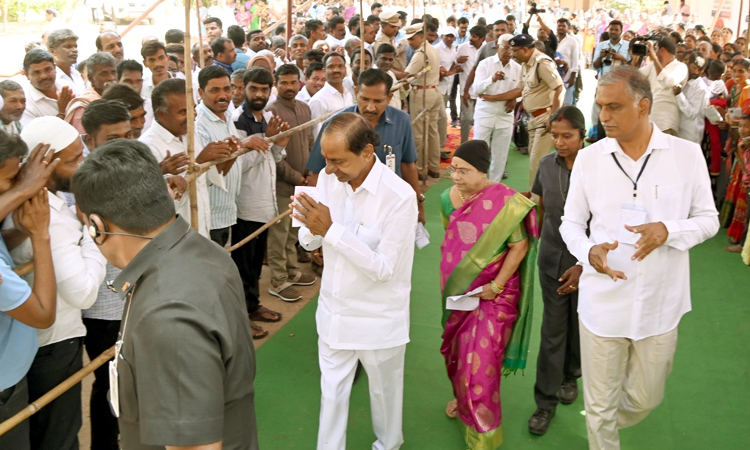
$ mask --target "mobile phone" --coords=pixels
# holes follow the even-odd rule
[[[738,107],[733,107],[728,109],[729,115],[732,119],[739,119],[742,115],[742,108]]]

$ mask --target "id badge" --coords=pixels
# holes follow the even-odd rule
[[[622,244],[635,245],[640,238],[640,234],[631,232],[626,229],[625,225],[632,226],[630,227],[646,224],[647,223],[647,210],[641,206],[630,204],[622,204],[621,211],[621,218],[619,226],[618,241]]]
[[[120,408],[119,407],[119,390],[118,377],[117,366],[116,362],[119,355],[116,355],[114,360],[109,362],[109,398],[112,412],[115,417],[119,417]]]
[[[396,171],[396,157],[395,155],[391,153],[386,155],[386,164],[389,169],[395,173]]]

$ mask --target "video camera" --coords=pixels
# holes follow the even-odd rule
[[[528,11],[529,15],[540,14],[545,13],[547,9],[541,8],[537,8],[537,3],[533,2],[530,2],[531,9]]]
[[[657,42],[662,39],[662,35],[655,32],[649,34],[644,36],[637,36],[631,40],[630,45],[631,52],[634,56],[638,56],[645,57],[648,53],[648,48],[646,44],[647,41],[652,41]]]

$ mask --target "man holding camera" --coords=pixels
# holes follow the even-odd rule
[[[622,22],[618,20],[614,20],[609,23],[608,31],[610,36],[610,40],[601,42],[595,47],[593,66],[598,71],[600,76],[604,75],[617,65],[628,64],[630,60],[629,51],[629,43],[621,39],[623,28]]]
[[[656,40],[646,39],[645,43],[651,62],[639,70],[649,81],[653,95],[653,103],[650,118],[658,128],[668,135],[677,136],[679,131],[680,117],[680,111],[673,89],[678,85],[683,86],[688,77],[688,69],[686,65],[680,62],[675,58],[676,44],[671,38],[667,37]]]

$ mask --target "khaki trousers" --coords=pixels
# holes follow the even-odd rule
[[[267,248],[267,257],[268,265],[271,271],[272,280],[272,286],[277,287],[281,285],[287,281],[288,276],[294,276],[299,270],[297,259],[296,243],[299,229],[291,226],[292,220],[290,216],[286,216],[268,229]],[[289,197],[277,194],[277,206],[280,213],[287,210],[291,201]]]
[[[409,96],[409,111],[413,121],[425,107],[428,111],[412,125],[418,158],[417,167],[420,174],[425,172],[425,162],[429,171],[440,172],[440,140],[438,126],[440,115],[440,109],[445,109],[442,95],[437,89],[414,89]],[[426,147],[424,137],[427,132]]]
[[[664,334],[636,341],[625,338],[608,338],[595,335],[580,322],[581,366],[582,370],[587,429],[590,450],[620,450],[619,430],[636,424],[641,421],[660,404],[664,396],[665,383],[672,369],[677,340],[677,328]]]
[[[549,153],[554,149],[553,145],[551,135],[546,133],[545,126],[550,116],[549,112],[536,117],[531,116],[528,125],[529,142],[528,146],[530,159],[529,162],[529,186],[532,188],[541,158]]]

